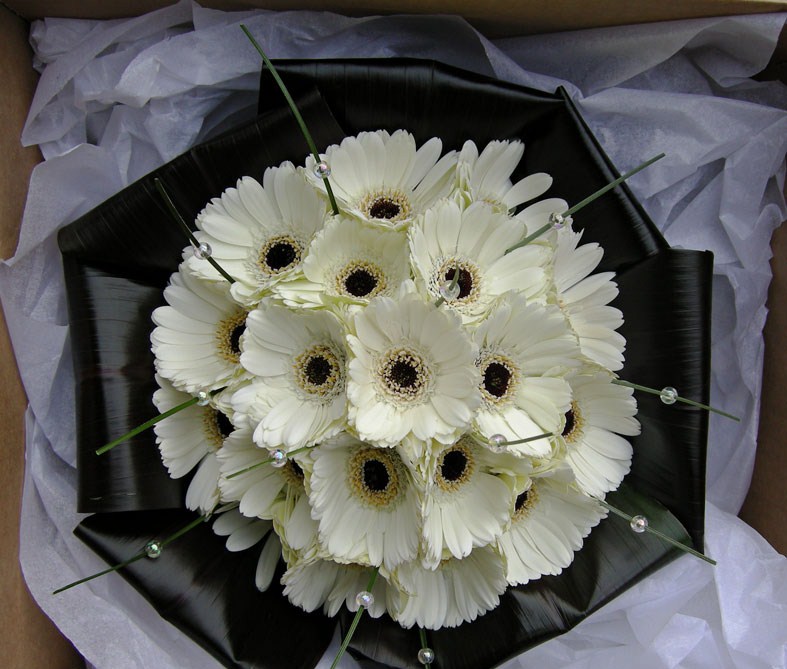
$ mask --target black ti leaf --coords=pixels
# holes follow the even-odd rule
[[[264,169],[287,159],[301,165],[308,149],[280,93],[267,72],[262,71],[259,119],[172,161],[62,231],[60,241],[64,257],[77,382],[80,510],[102,512],[82,524],[79,534],[111,563],[126,560],[155,534],[187,522],[185,511],[159,511],[181,505],[181,487],[167,478],[150,433],[97,458],[92,451],[152,416],[153,365],[149,349],[150,311],[164,302],[161,294],[186,242],[155,193],[153,177],[161,178],[186,220],[192,220],[210,199],[245,175],[260,178]],[[276,62],[277,68],[292,93],[320,149],[364,130],[410,130],[420,144],[435,135],[443,140],[445,150],[459,150],[467,138],[481,147],[492,139],[522,139],[527,149],[514,179],[543,170],[555,178],[550,194],[575,204],[634,165],[613,166],[564,94],[549,95],[431,62],[403,59]],[[673,385],[689,398],[707,402],[709,370],[710,254],[671,250],[624,184],[589,205],[575,217],[575,227],[585,229],[584,241],[598,241],[606,249],[600,270],[617,270],[628,347],[623,379],[655,387]],[[157,562],[142,560],[122,571],[160,612],[229,667],[311,669],[325,650],[335,621],[294,611],[277,588],[261,597],[255,591],[252,565],[257,551],[232,556],[204,525],[168,546]],[[561,574],[507,591],[497,609],[460,628],[428,633],[437,657],[435,669],[487,669],[574,626],[594,610],[681,552],[648,534],[633,534],[625,520],[610,517],[594,530],[571,566]],[[636,440],[632,474],[610,503],[632,514],[643,513],[658,530],[702,549],[706,415],[695,408],[662,405],[657,397],[638,395],[643,432]],[[405,630],[389,619],[372,620],[364,616],[349,651],[368,668],[418,668],[419,631]],[[268,640],[266,629],[282,629],[278,618],[304,621],[293,638]],[[341,616],[345,631],[351,616]]]
[[[282,573],[280,569],[270,589],[263,593],[254,588],[255,573],[261,545],[239,553],[227,552],[223,539],[213,533],[208,523],[203,523],[166,546],[155,560],[144,558],[124,568],[120,573],[149,600],[161,616],[182,630],[226,666],[241,669],[260,667],[267,669],[291,669],[295,667],[312,667],[319,661],[333,634],[335,622],[318,613],[309,614],[290,604],[283,595],[278,580]],[[80,524],[76,534],[110,564],[116,564],[141,551],[150,540],[168,537],[194,519],[196,514],[179,510],[163,512],[128,512],[93,515]]]
[[[172,272],[176,270],[188,240],[170,215],[154,186],[154,178],[160,178],[184,219],[192,222],[205,205],[244,175],[261,179],[265,168],[289,160],[300,164],[305,154],[300,135],[287,109],[276,109],[231,132],[195,148],[132,185],[64,229],[59,234],[67,290],[77,391],[78,511],[83,512],[123,511],[181,507],[182,499],[181,483],[169,479],[162,466],[152,431],[145,432],[99,457],[94,451],[157,414],[151,398],[155,389],[153,359],[150,349],[151,312],[164,303],[162,294]],[[296,100],[317,141],[327,144],[341,140],[343,134],[314,88]]]

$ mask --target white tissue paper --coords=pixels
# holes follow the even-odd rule
[[[17,255],[0,265],[0,295],[29,401],[21,559],[27,582],[38,603],[96,669],[171,668],[215,669],[217,661],[157,615],[142,597],[115,574],[52,597],[52,590],[106,566],[71,534],[81,518],[75,512],[74,396],[65,299],[55,232],[128,184],[201,141],[254,116],[260,60],[237,26],[243,20],[272,58],[376,57],[403,56],[429,58],[546,91],[565,86],[611,159],[622,171],[661,151],[668,156],[628,182],[671,246],[714,251],[712,403],[744,418],[738,425],[712,414],[708,454],[706,551],[720,563],[715,568],[686,555],[626,592],[571,631],[505,664],[504,668],[715,669],[761,669],[787,666],[787,560],[735,516],[746,495],[754,459],[759,407],[771,233],[787,215],[782,194],[787,146],[787,87],[748,79],[767,64],[786,18],[782,14],[695,20],[496,40],[485,39],[460,18],[406,16],[350,18],[328,13],[252,11],[226,14],[185,1],[138,18],[110,21],[47,19],[33,24],[31,37],[41,78],[23,135],[24,144],[39,144],[46,160],[34,170]],[[340,642],[336,636],[319,667],[327,668]],[[341,667],[359,666],[346,656]]]

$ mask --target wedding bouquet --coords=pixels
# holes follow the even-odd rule
[[[708,254],[670,251],[623,187],[586,206],[587,231],[573,229],[569,204],[615,178],[566,101],[432,65],[396,62],[296,64],[282,68],[323,153],[303,160],[298,135],[281,109],[263,110],[259,121],[167,165],[61,233],[69,287],[82,405],[80,467],[83,509],[104,512],[85,521],[79,532],[110,560],[130,562],[121,550],[132,538],[149,537],[128,573],[158,606],[230,666],[311,666],[326,645],[331,623],[320,614],[295,613],[285,599],[308,612],[340,613],[368,611],[351,643],[351,651],[391,666],[486,667],[573,624],[626,585],[679,553],[643,532],[652,524],[673,541],[690,542],[679,522],[651,497],[668,504],[702,548],[702,456],[708,421],[702,410],[672,407],[679,393],[707,402]],[[236,620],[261,604],[266,620],[296,616],[301,643],[271,650],[267,636],[240,651],[251,621],[213,624],[232,608]],[[97,458],[92,451],[149,415],[150,396],[163,417],[151,421],[169,480],[151,456],[149,434]],[[179,612],[163,605],[166,583],[175,573],[224,600],[217,611],[196,603]],[[177,481],[193,470],[184,505],[202,516],[169,535],[178,520],[146,511],[177,506],[182,493]],[[181,210],[198,228],[186,250],[175,222]],[[106,333],[128,326],[134,331],[117,351]],[[214,517],[213,530],[227,539],[228,554],[199,524]],[[447,92],[472,102],[466,115],[458,115]],[[650,389],[664,389],[642,399],[639,417],[631,388]],[[626,519],[605,521],[582,543],[610,508]],[[490,111],[497,127],[480,129],[477,120]],[[429,115],[408,104],[427,95]],[[156,386],[144,337],[150,331]],[[377,128],[367,126],[374,111],[382,110]],[[616,491],[631,468],[631,486]],[[206,559],[225,565],[205,572]],[[414,625],[422,632],[399,642]],[[130,224],[118,231],[116,216]]]

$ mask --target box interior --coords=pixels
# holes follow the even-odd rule
[[[368,0],[360,3],[349,0],[311,0],[300,4],[300,9],[331,10],[349,14],[400,13],[459,13],[490,35],[523,34],[696,17],[778,11],[787,8],[785,0],[670,0],[660,3],[633,3],[628,0],[607,0],[603,3],[560,0],[519,3],[496,1],[481,4],[463,1]],[[0,404],[0,424],[5,426],[5,440],[0,452],[0,499],[6,511],[0,519],[0,530],[6,538],[0,550],[0,591],[6,604],[0,614],[0,646],[11,651],[7,666],[46,666],[54,669],[81,666],[81,661],[69,643],[61,637],[28,596],[18,563],[18,523],[24,466],[24,421],[25,399],[3,316],[0,312],[0,379],[6,400]],[[41,155],[35,147],[22,148],[19,139],[38,76],[30,66],[31,52],[27,42],[28,20],[46,16],[108,18],[135,15],[172,3],[165,0],[125,0],[109,3],[93,0],[74,2],[38,0],[7,0],[0,9],[0,77],[6,86],[0,101],[0,252],[5,259],[14,255],[30,174]],[[787,554],[787,491],[780,476],[787,470],[787,451],[783,435],[787,432],[787,403],[782,389],[787,385],[787,351],[779,344],[787,328],[787,226],[782,225],[773,236],[772,280],[768,302],[770,312],[765,330],[765,366],[757,457],[752,483],[741,517],[761,533],[779,551]],[[222,9],[289,8],[287,0],[212,0],[201,4]],[[767,76],[781,76],[784,82],[787,41],[784,31]]]

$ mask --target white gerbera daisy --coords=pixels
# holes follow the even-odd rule
[[[529,487],[518,494],[512,509],[510,526],[497,542],[505,563],[507,580],[511,585],[522,584],[546,574],[557,575],[573,561],[573,553],[582,546],[583,540],[606,514],[605,509],[595,500],[574,488],[559,475],[533,479]]]
[[[290,163],[284,163],[279,167],[268,168],[264,173],[262,185],[251,177],[244,177],[237,182],[237,187],[228,189],[218,198],[214,198],[195,220],[199,230],[195,235],[199,241],[209,244],[212,256],[225,271],[235,279],[230,291],[238,301],[253,307],[270,286],[291,274],[300,264],[312,239],[321,226],[326,214],[326,205],[315,190]],[[226,280],[206,260],[190,254],[185,261],[189,269],[203,278],[218,281]]]
[[[252,383],[236,392],[232,399],[234,409],[257,421],[254,438],[258,445],[270,448],[283,447],[288,451],[331,437],[344,427],[346,406],[345,385],[345,354],[343,330],[338,320],[328,312],[305,311],[295,312],[275,304],[263,303],[248,316],[241,363],[256,378]]]
[[[245,328],[247,311],[230,297],[227,284],[209,284],[183,271],[172,274],[170,285],[163,292],[169,306],[158,307],[151,317],[157,326],[151,334],[152,351],[155,357],[156,371],[163,377],[171,381],[177,389],[193,394],[223,388],[248,376],[240,366],[241,336]]]
[[[426,212],[410,229],[411,256],[418,283],[433,300],[441,297],[440,287],[459,270],[458,285],[460,290],[457,297],[447,299],[446,304],[460,314],[464,322],[476,321],[485,315],[500,296],[513,290],[528,298],[532,298],[544,292],[547,286],[545,267],[550,254],[544,246],[535,244],[527,245],[506,254],[506,250],[523,238],[523,227],[514,219],[496,212],[487,203],[477,202],[463,210],[453,201],[445,200]]]
[[[581,489],[593,496],[602,497],[608,492],[617,488],[630,469],[632,454],[631,443],[619,435],[635,436],[640,433],[640,423],[634,418],[637,408],[632,389],[614,384],[612,375],[602,371],[592,372],[569,377],[573,395],[571,405],[565,416],[561,438],[565,441],[567,448],[566,462],[570,465]]]
[[[448,194],[453,184],[456,161],[456,151],[439,158],[443,142],[433,137],[417,150],[414,136],[403,130],[397,130],[393,134],[380,130],[373,132],[362,132],[356,137],[345,138],[341,144],[330,146],[322,157],[331,168],[330,183],[342,211],[365,220],[391,227],[405,226],[417,215]],[[325,189],[322,179],[313,176],[314,160],[310,155],[305,162],[307,172],[320,189]]]
[[[376,448],[362,442],[347,434],[343,434],[313,450],[313,470],[309,480],[309,496],[313,518],[319,522],[320,543],[330,556],[337,561],[384,566],[389,569],[416,557],[419,544],[419,494],[408,471],[396,450]]]
[[[214,534],[227,537],[226,547],[229,552],[239,552],[250,548],[265,539],[258,561],[255,577],[255,584],[259,591],[266,591],[271,584],[275,570],[281,556],[281,545],[276,534],[272,530],[272,523],[267,520],[252,519],[244,516],[236,509],[231,509],[218,516],[213,525]]]
[[[469,622],[498,605],[500,596],[507,587],[501,557],[490,547],[474,549],[469,556],[460,560],[453,558],[444,561],[435,570],[425,569],[417,562],[401,565],[391,577],[399,586],[399,599],[392,615],[402,627],[409,628],[414,625],[435,630],[444,627],[455,627],[465,622]]]
[[[194,405],[181,410],[155,424],[154,431],[163,462],[167,469],[171,478],[180,478],[190,472],[207,454],[216,452],[234,429],[229,417],[219,407],[215,398],[206,406]],[[155,375],[156,381],[160,388],[154,392],[153,402],[159,412],[163,413],[191,399],[191,395],[176,390],[171,383],[159,375]]]
[[[513,492],[505,482],[490,472],[489,461],[495,457],[477,444],[471,437],[465,436],[456,443],[445,447],[436,454],[431,469],[431,476],[423,497],[422,509],[424,550],[423,565],[434,570],[447,557],[462,558],[468,556],[475,547],[488,545],[500,535],[509,519],[509,512]]]
[[[558,303],[564,311],[578,336],[582,353],[595,362],[613,371],[621,369],[623,365],[623,353],[625,349],[625,338],[615,331],[623,322],[622,312],[608,304],[619,294],[617,286],[612,279],[615,273],[605,272],[591,275],[603,257],[603,251],[597,243],[590,243],[577,247],[583,233],[576,233],[565,227],[557,236],[557,247],[554,263],[554,277]]]
[[[227,502],[236,501],[240,503],[239,512],[245,516],[253,518],[273,519],[276,530],[289,547],[297,551],[316,551],[317,541],[317,523],[311,518],[308,498],[305,493],[304,480],[311,467],[307,452],[291,458],[281,467],[274,467],[269,452],[256,446],[251,438],[251,428],[243,427],[235,431],[227,440],[217,456],[221,465],[219,483],[223,500]]]
[[[487,319],[480,324],[473,334],[474,340],[479,349],[477,364],[482,377],[480,385],[482,404],[475,418],[476,428],[486,438],[500,433],[509,441],[526,439],[547,433],[558,434],[571,399],[570,387],[562,375],[580,365],[580,354],[576,340],[560,310],[552,305],[528,304],[515,295],[507,295]],[[504,447],[512,453],[544,457],[552,449],[547,438]]]
[[[510,178],[523,156],[525,146],[519,141],[493,141],[486,145],[479,156],[477,145],[469,139],[463,146],[458,158],[457,171],[459,182],[459,191],[461,199],[466,202],[483,201],[491,205],[498,211],[506,213],[516,207],[541,195],[552,186],[552,177],[545,173],[530,174],[513,185]]]
[[[356,599],[357,593],[366,591],[372,572],[370,568],[352,564],[346,565],[317,558],[297,561],[289,567],[282,577],[283,593],[292,603],[308,612],[313,611],[322,606],[327,616],[335,616],[344,603],[350,611],[357,611],[359,605]],[[389,597],[385,578],[379,574],[371,591],[374,598],[372,604],[365,609],[372,618],[378,618],[386,612],[386,601]]]
[[[315,239],[303,264],[303,277],[280,283],[275,291],[289,306],[321,307],[335,303],[365,304],[374,297],[380,295],[393,295],[403,281],[409,278],[407,237],[402,233],[372,228],[357,220],[339,217],[329,221]]]
[[[347,335],[347,340],[355,356],[350,362],[347,395],[350,401],[349,418],[362,440],[389,446],[395,445],[410,434],[421,440],[436,439],[442,443],[452,443],[468,425],[480,401],[478,372],[473,363],[476,350],[457,317],[448,310],[423,302],[417,294],[409,292],[396,301],[386,297],[374,298],[364,310],[356,315],[354,323],[357,336]]]

